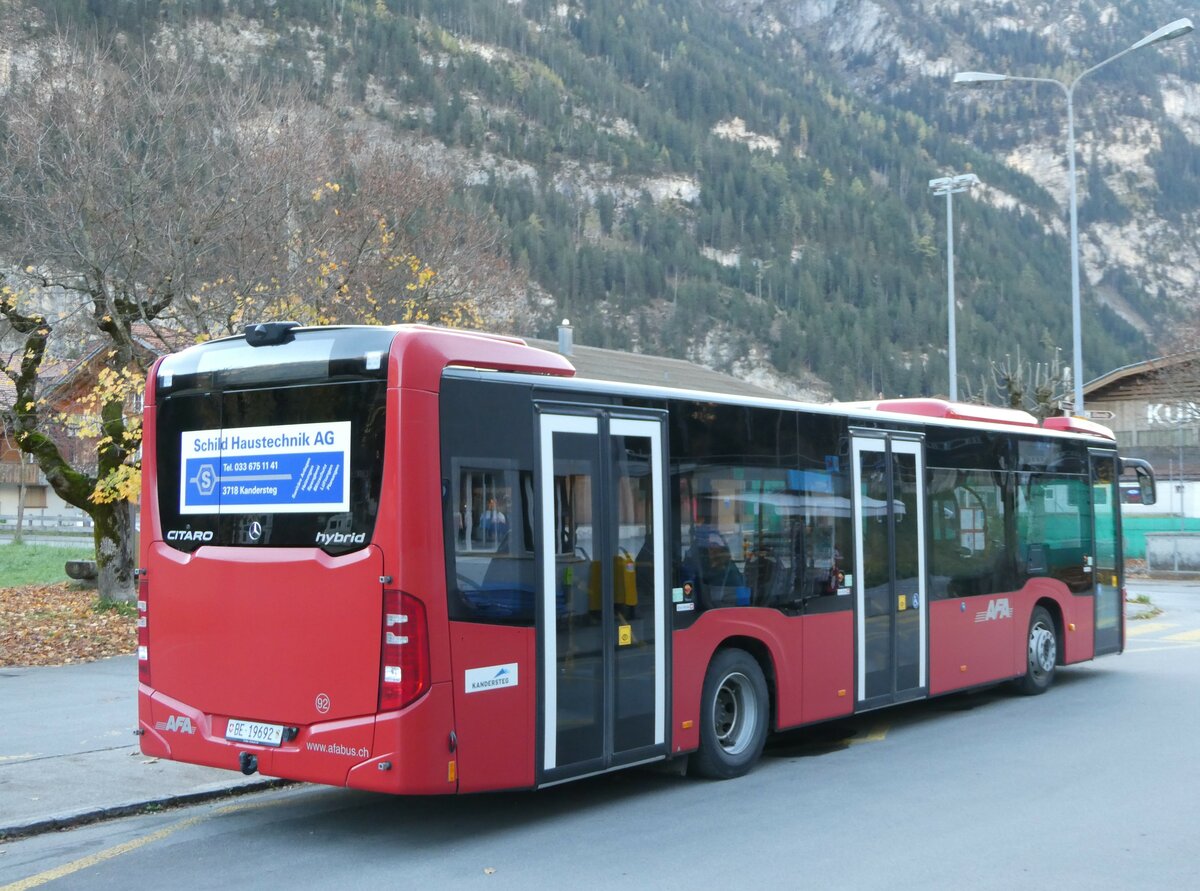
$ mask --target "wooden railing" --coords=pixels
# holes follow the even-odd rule
[[[25,532],[46,532],[67,534],[92,535],[93,521],[81,512],[76,515],[47,516],[35,509],[27,509],[23,518],[22,527]],[[0,514],[0,534],[6,535],[12,532],[17,524],[16,514]]]

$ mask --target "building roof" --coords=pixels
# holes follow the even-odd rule
[[[1101,399],[1105,392],[1124,382],[1137,377],[1156,374],[1190,363],[1200,361],[1200,349],[1151,359],[1117,368],[1087,383],[1084,387],[1085,397],[1091,395]]]
[[[70,378],[82,363],[75,361],[69,361],[45,357],[38,374],[39,384],[39,392],[43,394],[51,392]],[[8,374],[0,373],[0,408],[11,408],[16,400],[16,386]]]
[[[732,395],[766,398],[786,398],[780,393],[682,359],[670,358],[574,344],[566,357],[575,368],[578,377],[637,384],[695,390]],[[524,337],[528,345],[556,353],[560,350],[557,342]]]
[[[87,342],[79,358],[75,359],[62,359],[47,353],[42,362],[38,376],[38,390],[40,398],[51,399],[62,389],[68,387],[81,375],[92,373],[92,361],[104,350],[111,348],[111,343],[107,338],[95,337]],[[131,332],[134,343],[149,355],[158,356],[181,349],[194,343],[194,338],[181,332],[137,322],[132,327]],[[13,406],[16,394],[15,385],[7,374],[0,373],[0,409]]]

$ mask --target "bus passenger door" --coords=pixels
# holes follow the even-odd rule
[[[1095,599],[1095,656],[1121,651],[1123,647],[1122,620],[1122,575],[1118,505],[1119,489],[1117,457],[1112,452],[1090,451],[1090,468],[1092,489],[1094,554],[1092,558]]]
[[[661,416],[598,410],[567,414],[544,407],[539,416],[538,488],[540,507],[538,547],[542,581],[538,614],[540,733],[539,785],[653,759],[666,755],[667,667],[665,528],[664,424]]]
[[[852,583],[856,598],[856,710],[860,711],[920,697],[927,693],[927,624],[925,512],[925,479],[922,441],[914,436],[862,431],[852,437],[855,540],[857,574]]]

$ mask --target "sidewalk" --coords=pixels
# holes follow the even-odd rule
[[[267,788],[279,782],[261,777],[147,758],[137,748],[137,664],[134,656],[121,656],[92,663],[48,668],[0,668],[0,841],[166,805]]]

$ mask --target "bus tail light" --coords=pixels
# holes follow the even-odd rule
[[[430,669],[429,638],[425,607],[421,601],[411,595],[395,590],[384,590],[383,638],[379,698],[380,711],[403,708],[421,696],[429,687]]]
[[[142,580],[138,585],[137,616],[137,644],[139,679],[140,683],[150,686],[151,680],[149,653],[148,604],[148,594],[149,586],[148,581]]]

